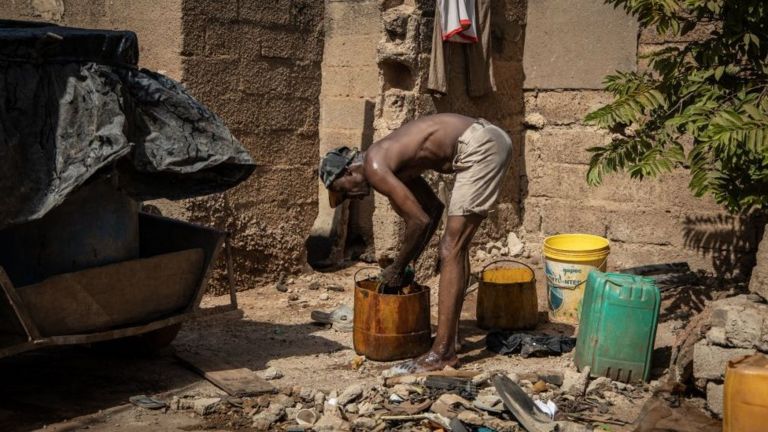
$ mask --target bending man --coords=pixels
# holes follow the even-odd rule
[[[438,370],[458,362],[455,345],[461,309],[468,279],[468,254],[471,241],[479,226],[497,200],[502,180],[511,160],[511,140],[503,130],[484,120],[446,113],[424,117],[407,124],[373,144],[364,153],[343,146],[330,151],[321,159],[319,171],[320,179],[328,189],[331,207],[335,207],[348,198],[362,198],[370,194],[372,188],[389,199],[394,210],[404,219],[406,227],[404,241],[394,262],[383,270],[382,279],[385,286],[398,287],[402,284],[404,268],[420,256],[439,224],[444,206],[421,175],[426,169],[442,173],[457,173],[448,209],[447,223],[440,244],[440,268],[437,333],[431,351],[408,363],[405,368],[410,372]]]

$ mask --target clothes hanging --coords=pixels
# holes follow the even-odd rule
[[[441,20],[442,37],[443,41],[457,42],[462,43],[475,43],[478,41],[477,30],[475,0],[438,0],[437,8],[440,12]]]
[[[444,94],[448,93],[448,79],[451,64],[462,64],[459,60],[450,61],[457,56],[463,56],[463,61],[466,73],[466,84],[467,92],[470,97],[478,97],[496,91],[496,87],[493,75],[493,68],[491,52],[491,0],[437,0],[434,23],[429,77],[427,86],[430,90]],[[454,31],[456,27],[444,33],[442,28],[450,28],[455,25],[456,17],[461,25],[462,10],[466,11],[464,20],[472,22],[463,31],[450,35]],[[469,39],[473,33],[477,41],[473,43]],[[444,25],[443,14],[452,16],[447,19]],[[457,43],[453,40],[458,37],[462,43]],[[451,36],[445,39],[446,34]],[[470,10],[475,12],[471,15]]]

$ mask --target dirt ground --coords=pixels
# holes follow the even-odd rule
[[[211,420],[186,411],[149,411],[132,406],[127,399],[133,395],[146,394],[168,402],[173,396],[224,396],[223,392],[186,368],[174,357],[174,350],[210,351],[236,365],[259,372],[273,366],[283,372],[284,377],[270,382],[279,388],[302,387],[328,391],[341,390],[353,383],[373,384],[381,381],[381,372],[391,365],[367,361],[357,370],[351,366],[356,355],[352,347],[352,333],[344,333],[311,323],[310,312],[315,309],[330,310],[339,305],[353,303],[352,275],[361,266],[354,266],[332,273],[315,273],[286,280],[287,292],[278,292],[273,282],[239,293],[240,310],[187,323],[171,346],[150,357],[121,355],[87,347],[61,347],[36,351],[0,360],[0,431],[23,431],[43,429],[47,431],[106,431],[249,430],[242,424],[228,423],[226,416]],[[485,350],[485,332],[475,327],[475,293],[470,293],[462,313],[461,330],[463,345],[460,355],[461,369],[523,373],[551,370],[559,371],[574,370],[571,353],[556,357],[524,359],[516,355],[505,357]],[[666,362],[677,332],[682,328],[682,320],[670,316],[660,324],[654,356],[656,365]],[[650,394],[647,390],[642,398],[621,400],[613,405],[611,416],[631,423]],[[539,326],[538,331],[573,335],[573,326],[545,323]],[[229,297],[206,297],[203,306],[225,304]],[[540,310],[544,310],[545,298],[541,281],[539,288]],[[432,292],[433,322],[435,322],[437,294]],[[343,293],[325,289],[333,285],[343,287]],[[654,370],[655,378],[664,373],[664,366]],[[427,283],[434,287],[438,281],[432,280]]]

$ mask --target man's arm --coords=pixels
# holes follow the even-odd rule
[[[393,208],[404,220],[406,225],[405,238],[395,261],[383,271],[383,284],[392,286],[397,285],[401,282],[403,270],[413,260],[418,257],[425,247],[438,225],[443,208],[442,204],[426,182],[420,178],[409,181],[407,185],[402,182],[388,169],[378,168],[366,173],[366,177],[370,185],[380,193],[388,197]]]

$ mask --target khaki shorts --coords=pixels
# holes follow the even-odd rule
[[[497,201],[502,181],[511,161],[512,145],[510,137],[500,128],[483,119],[479,119],[462,134],[457,143],[456,155],[453,162],[453,169],[457,172],[448,210],[448,216],[476,214],[486,216],[491,208]]]

